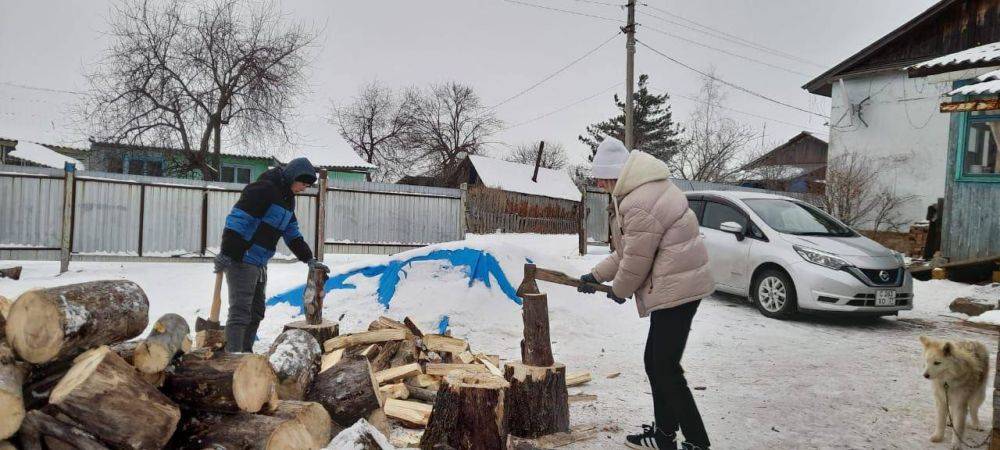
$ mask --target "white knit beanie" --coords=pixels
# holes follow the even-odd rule
[[[597,149],[592,162],[592,177],[599,179],[618,179],[621,172],[629,156],[629,152],[621,141],[612,137],[606,137],[600,144]]]

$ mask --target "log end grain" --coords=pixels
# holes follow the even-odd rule
[[[64,339],[64,332],[60,322],[60,308],[47,297],[36,295],[36,291],[28,291],[21,295],[11,308],[6,325],[6,335],[11,345],[20,357],[26,361],[35,364],[40,364],[54,359],[58,354]]]
[[[247,355],[233,373],[233,395],[237,405],[244,411],[251,412],[256,412],[261,410],[265,404],[272,400],[273,390],[276,383],[276,377],[266,357],[262,355]]]

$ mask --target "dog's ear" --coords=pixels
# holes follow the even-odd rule
[[[947,342],[943,345],[942,350],[944,356],[951,356],[952,352],[952,346],[951,342]]]
[[[932,341],[929,337],[925,336],[920,336],[919,339],[923,346],[926,347],[931,346],[929,345],[933,342]]]

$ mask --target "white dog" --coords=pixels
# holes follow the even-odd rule
[[[987,348],[981,343],[973,341],[939,341],[921,335],[920,340],[924,347],[925,367],[923,376],[933,382],[934,392],[937,408],[937,419],[936,430],[929,440],[933,442],[942,442],[949,417],[955,432],[951,447],[958,449],[964,436],[966,413],[971,417],[971,427],[978,430],[980,426],[978,411],[985,398],[989,366],[989,356]]]

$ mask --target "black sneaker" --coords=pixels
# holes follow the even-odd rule
[[[668,435],[657,429],[655,423],[648,425],[642,425],[643,431],[641,434],[626,435],[626,446],[630,448],[639,449],[666,449],[675,450],[677,449],[675,440],[677,436],[674,434]]]
[[[686,441],[681,444],[681,450],[709,450],[709,447],[702,447],[696,444],[691,443]]]

